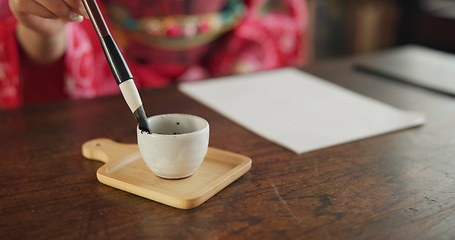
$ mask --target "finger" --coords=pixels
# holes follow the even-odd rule
[[[9,0],[10,7],[13,12],[20,14],[27,14],[34,15],[45,18],[58,18],[58,16],[50,11],[50,10],[38,3],[34,1],[26,0],[11,0],[10,2]]]
[[[65,18],[71,21],[81,22],[83,20],[83,16],[82,16],[74,11],[71,6],[67,4],[67,2],[59,0],[34,0],[38,3],[45,7],[50,11],[60,18],[65,19]]]
[[[88,14],[81,0],[64,0],[66,4],[70,7],[72,11],[76,13],[85,17],[85,18],[89,18]]]

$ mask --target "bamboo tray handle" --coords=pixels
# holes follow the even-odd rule
[[[106,163],[115,161],[119,161],[121,160],[133,152],[139,151],[137,144],[129,144],[119,143],[107,138],[98,138],[89,141],[83,144],[82,149],[82,155],[88,159],[100,161]]]

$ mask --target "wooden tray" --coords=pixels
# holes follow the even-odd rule
[[[97,172],[97,177],[99,181],[105,184],[140,196],[174,207],[182,209],[189,209],[197,207],[221,190],[246,173],[251,167],[251,159],[246,156],[210,147],[206,156],[202,164],[193,176],[184,179],[174,180],[168,180],[157,177],[146,165],[139,152],[137,144],[124,144],[113,141],[109,139],[101,138],[91,140],[83,144],[82,149],[83,156],[89,159],[101,161],[105,163]]]

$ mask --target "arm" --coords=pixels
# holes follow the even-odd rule
[[[56,61],[64,55],[65,49],[65,37],[63,31],[47,36],[30,29],[19,23],[16,30],[17,39],[19,43],[24,51],[32,61],[38,64],[46,65],[52,63]]]
[[[49,64],[58,60],[65,52],[65,32],[64,34],[65,23],[69,21],[81,22],[84,19],[82,15],[87,16],[81,2],[77,0],[67,0],[63,1],[51,0],[9,0],[10,7],[18,22],[16,30],[16,35],[19,43],[27,55],[35,62],[39,64]]]

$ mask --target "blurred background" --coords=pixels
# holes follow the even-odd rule
[[[307,42],[307,47],[309,63],[329,58],[355,54],[362,54],[385,48],[409,44],[417,44],[448,52],[455,53],[455,0],[307,0],[309,9],[309,28]]]

